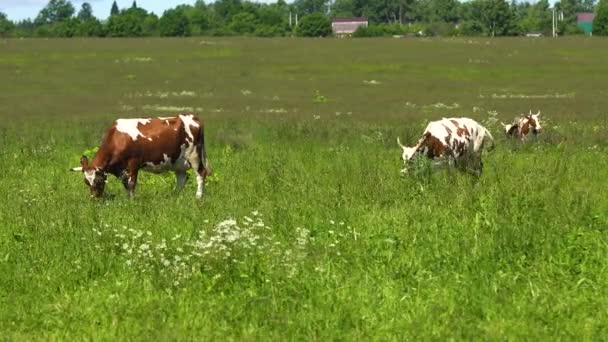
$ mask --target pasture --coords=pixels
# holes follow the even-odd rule
[[[587,340],[608,338],[608,119],[608,40],[577,37],[572,39],[240,39],[134,39],[0,40],[0,331],[7,340],[384,340],[474,339]],[[130,200],[118,180],[110,176],[105,200],[90,200],[81,174],[68,172],[85,152],[89,157],[114,119],[124,117],[166,116],[181,111],[195,111],[205,122],[207,148],[212,172],[203,201],[194,200],[195,182],[191,176],[183,192],[174,194],[175,177],[141,173],[135,199]],[[495,137],[496,150],[484,155],[484,175],[476,182],[467,174],[445,170],[430,172],[423,162],[409,178],[399,175],[402,164],[396,138],[413,145],[428,122],[445,116],[469,116],[485,124]],[[544,134],[535,142],[520,144],[506,139],[499,123],[529,110],[542,110]]]

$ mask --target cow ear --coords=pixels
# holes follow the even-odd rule
[[[87,157],[83,155],[80,160],[81,165],[82,169],[84,169],[88,168],[88,159]]]

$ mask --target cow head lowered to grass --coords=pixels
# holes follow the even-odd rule
[[[186,171],[191,167],[196,175],[197,185],[196,197],[201,198],[204,192],[204,185],[205,179],[210,173],[208,165],[204,140],[204,130],[203,123],[195,116],[191,114],[180,115],[173,117],[165,117],[138,119],[118,119],[106,132],[101,145],[91,161],[85,156],[80,159],[81,166],[70,169],[74,171],[81,171],[84,176],[84,182],[88,186],[92,197],[102,197],[107,179],[107,174],[112,174],[121,180],[128,193],[132,198],[137,182],[138,173],[140,169],[156,173],[175,171],[177,181],[176,190],[181,190],[185,184],[187,177]]]
[[[521,141],[525,141],[526,137],[531,133],[536,137],[542,130],[540,119],[541,114],[539,110],[535,115],[530,110],[529,114],[523,116],[518,118],[515,118],[511,124],[507,124],[501,123],[505,130],[505,132],[508,136],[520,139]]]
[[[404,163],[404,167],[400,172],[406,174],[414,159],[419,156],[424,156],[430,159],[436,164],[442,164],[446,162],[451,166],[455,166],[459,168],[473,173],[479,176],[482,172],[483,166],[481,159],[481,153],[485,146],[489,145],[489,150],[494,148],[493,137],[487,129],[475,121],[469,118],[443,118],[441,120],[430,122],[416,145],[410,147],[404,146],[398,137],[397,141],[402,150],[402,159]]]

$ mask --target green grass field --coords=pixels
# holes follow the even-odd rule
[[[608,40],[579,38],[573,39],[217,39],[141,39],[1,40],[0,50],[0,339],[21,340],[602,340],[608,339],[608,77]],[[174,177],[141,173],[135,199],[129,200],[119,181],[110,177],[108,200],[90,200],[81,174],[69,172],[83,153],[98,145],[105,129],[118,117],[168,116],[182,110],[196,112],[206,122],[207,148],[213,172],[204,201],[196,201],[192,176],[182,194],[173,192]],[[459,172],[421,170],[406,178],[400,176],[400,150],[394,138],[414,144],[429,121],[445,116],[468,116],[487,124],[495,137],[497,149],[484,156],[484,174],[478,182]],[[544,133],[537,142],[521,144],[506,140],[495,119],[506,121],[528,110],[542,110]]]

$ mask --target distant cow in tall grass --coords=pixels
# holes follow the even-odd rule
[[[516,138],[524,142],[529,134],[536,136],[541,132],[542,128],[540,122],[540,118],[541,114],[539,110],[535,115],[530,110],[529,114],[523,116],[518,118],[515,118],[511,124],[506,124],[501,122],[504,128],[507,135],[511,137]]]
[[[397,141],[402,150],[402,158],[404,163],[404,167],[401,172],[405,174],[414,159],[418,156],[425,156],[430,159],[436,164],[440,164],[447,162],[450,166],[459,168],[466,171],[471,172],[479,176],[482,174],[483,164],[481,159],[481,155],[485,146],[487,150],[492,150],[494,146],[493,138],[490,132],[483,126],[474,120],[467,118],[444,118],[440,120],[431,122],[427,126],[421,139],[413,147],[405,147],[397,136]]]
[[[156,173],[174,171],[177,179],[177,189],[181,191],[187,179],[186,171],[191,167],[196,175],[197,185],[196,198],[202,197],[204,190],[204,181],[209,172],[207,163],[203,123],[194,115],[188,114],[171,117],[164,117],[144,119],[118,119],[106,132],[101,145],[98,151],[90,163],[86,156],[81,157],[81,166],[72,168],[72,171],[83,171],[85,184],[89,187],[91,197],[99,197],[103,195],[107,174],[112,174],[121,180],[129,195],[133,196],[137,182],[138,172],[141,169]]]

